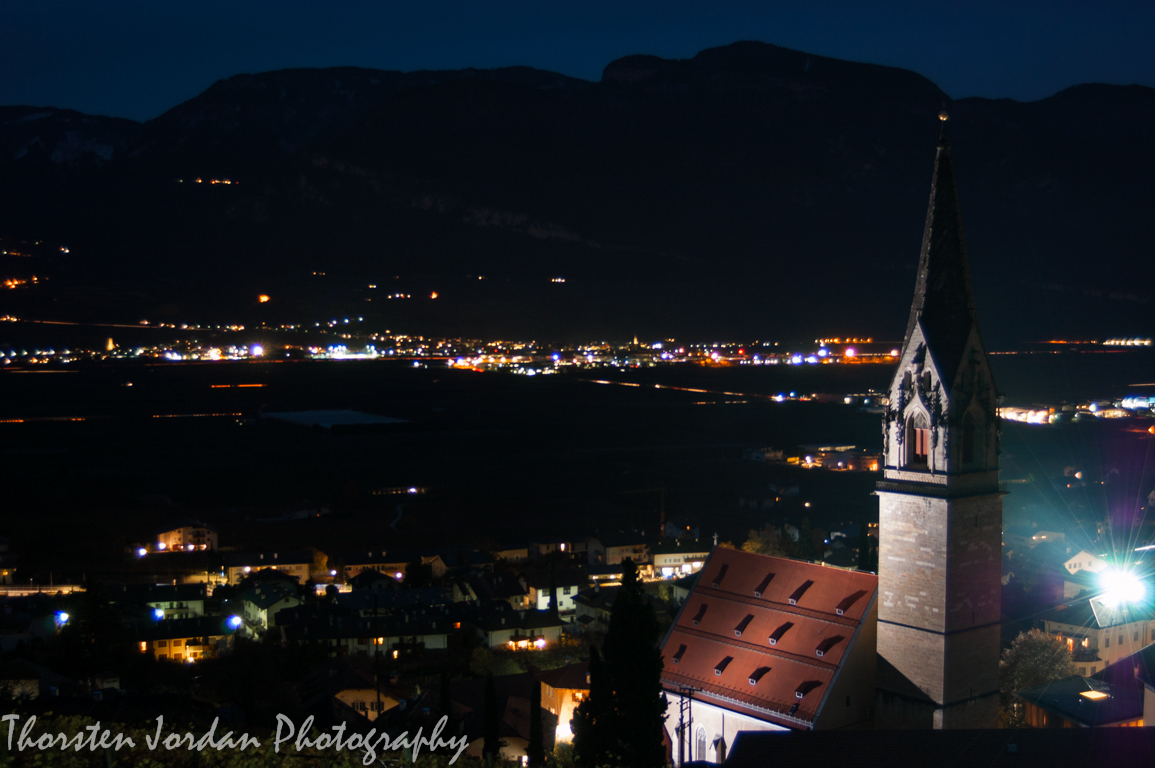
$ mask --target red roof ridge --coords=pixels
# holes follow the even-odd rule
[[[751,650],[767,655],[801,663],[824,671],[833,672],[839,668],[839,664],[821,661],[805,656],[781,650],[774,646],[767,646],[757,643],[753,643],[731,638],[692,627],[676,627],[676,631],[745,650]]]
[[[701,596],[729,600],[733,602],[760,608],[770,608],[839,626],[854,627],[861,623],[861,619],[856,619],[814,609],[780,602],[764,598],[747,597],[736,593],[713,589],[700,584],[695,591]]]

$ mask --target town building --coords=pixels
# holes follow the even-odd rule
[[[884,478],[876,485],[880,503],[878,649],[886,674],[880,674],[878,724],[883,727],[946,728],[994,728],[998,717],[1001,588],[1002,502],[998,481],[999,455],[998,395],[977,324],[952,161],[944,125],[939,144],[912,306],[896,372],[891,383],[884,425]]]
[[[215,658],[231,649],[235,634],[224,617],[198,617],[189,619],[165,620],[146,625],[140,630],[137,638],[139,652],[150,655],[159,660],[166,660],[181,663],[189,663]]]
[[[1058,607],[1038,617],[1036,626],[1064,641],[1070,651],[1080,675],[1092,675],[1155,642],[1155,610],[1145,604],[1130,604],[1125,602],[1111,606],[1101,597],[1088,597]]]
[[[153,551],[170,552],[209,550],[215,552],[218,548],[218,532],[203,522],[188,519],[174,520],[156,531],[152,545]]]
[[[276,615],[282,610],[300,605],[302,602],[295,587],[280,581],[259,581],[239,593],[234,602],[239,603],[241,607],[241,616],[249,627],[261,633],[276,625]]]
[[[666,726],[676,765],[691,761],[724,762],[728,746],[733,744],[739,731],[834,729],[869,725],[874,708],[876,667],[877,579],[876,575],[726,548],[715,548],[662,644],[662,685],[670,704]]]
[[[557,717],[556,738],[557,742],[571,742],[573,736],[570,724],[575,710],[588,695],[590,687],[589,663],[585,661],[565,665],[558,668],[537,673],[537,677],[541,685],[541,707]]]
[[[227,584],[237,584],[254,572],[264,569],[272,569],[290,576],[302,585],[311,577],[316,557],[312,551],[293,552],[226,553],[224,559]]]
[[[433,578],[441,578],[449,568],[440,555],[421,556],[401,550],[371,550],[347,553],[343,556],[345,580],[349,580],[366,570],[373,570],[392,577],[398,581],[403,581],[409,564],[419,557],[423,566],[429,566]]]
[[[709,556],[712,546],[705,541],[685,539],[677,539],[660,542],[651,547],[652,564],[640,570],[640,575],[649,579],[661,579],[678,578],[698,571]]]
[[[521,580],[528,597],[528,607],[543,611],[550,609],[551,587],[556,588],[557,607],[556,611],[569,614],[575,610],[575,600],[580,590],[586,586],[588,580],[584,574],[571,570],[556,570],[552,577],[548,572],[537,571],[523,574]]]

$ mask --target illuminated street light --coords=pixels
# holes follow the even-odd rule
[[[156,608],[153,612],[154,618],[158,620],[164,619],[165,613],[164,609],[160,608]]]
[[[1147,590],[1144,584],[1135,573],[1115,568],[1111,568],[1102,572],[1100,576],[1100,583],[1103,589],[1102,602],[1111,607],[1116,607],[1121,604],[1137,602],[1143,599]]]
[[[236,615],[231,615],[227,620],[227,625],[232,629],[237,629],[241,626],[243,622],[242,618]]]

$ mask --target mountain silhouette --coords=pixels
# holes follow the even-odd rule
[[[46,289],[11,292],[21,312],[71,319],[307,322],[351,312],[412,333],[573,339],[677,336],[684,339],[808,338],[821,334],[900,338],[908,310],[942,110],[946,108],[979,316],[989,345],[1064,336],[1091,338],[1151,333],[1155,291],[1143,280],[1152,256],[1146,221],[1155,204],[1149,181],[1155,168],[1155,90],[1139,86],[1079,85],[1037,102],[949,97],[929,80],[911,71],[828,58],[755,42],[737,42],[681,60],[631,55],[608,64],[599,83],[528,68],[399,73],[347,67],[236,75],[145,123],[48,108],[0,107],[0,236],[67,242],[70,252]],[[257,307],[257,294],[272,294],[275,301]]]

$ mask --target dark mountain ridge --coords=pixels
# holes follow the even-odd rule
[[[906,70],[837,60],[744,41],[676,61],[633,55],[610,63],[597,84],[531,68],[399,73],[345,67],[233,76],[145,124],[49,109],[0,107],[0,234],[67,241],[76,256],[55,286],[72,288],[65,301],[44,291],[15,297],[29,310],[82,317],[202,322],[248,317],[293,323],[350,311],[410,332],[530,336],[798,337],[821,334],[898,337],[906,314],[926,206],[940,109],[947,108],[977,298],[985,335],[997,344],[1036,338],[1151,334],[1153,291],[1131,277],[1145,272],[1152,255],[1144,224],[1155,200],[1147,180],[1155,169],[1155,90],[1138,86],[1081,85],[1034,103],[972,98],[953,102],[928,79]],[[385,301],[372,291],[394,286],[411,295],[437,289],[439,301]],[[91,302],[83,286],[99,286],[106,300]],[[237,185],[195,184],[197,179],[227,178]],[[276,301],[255,307],[256,293],[272,293]]]

